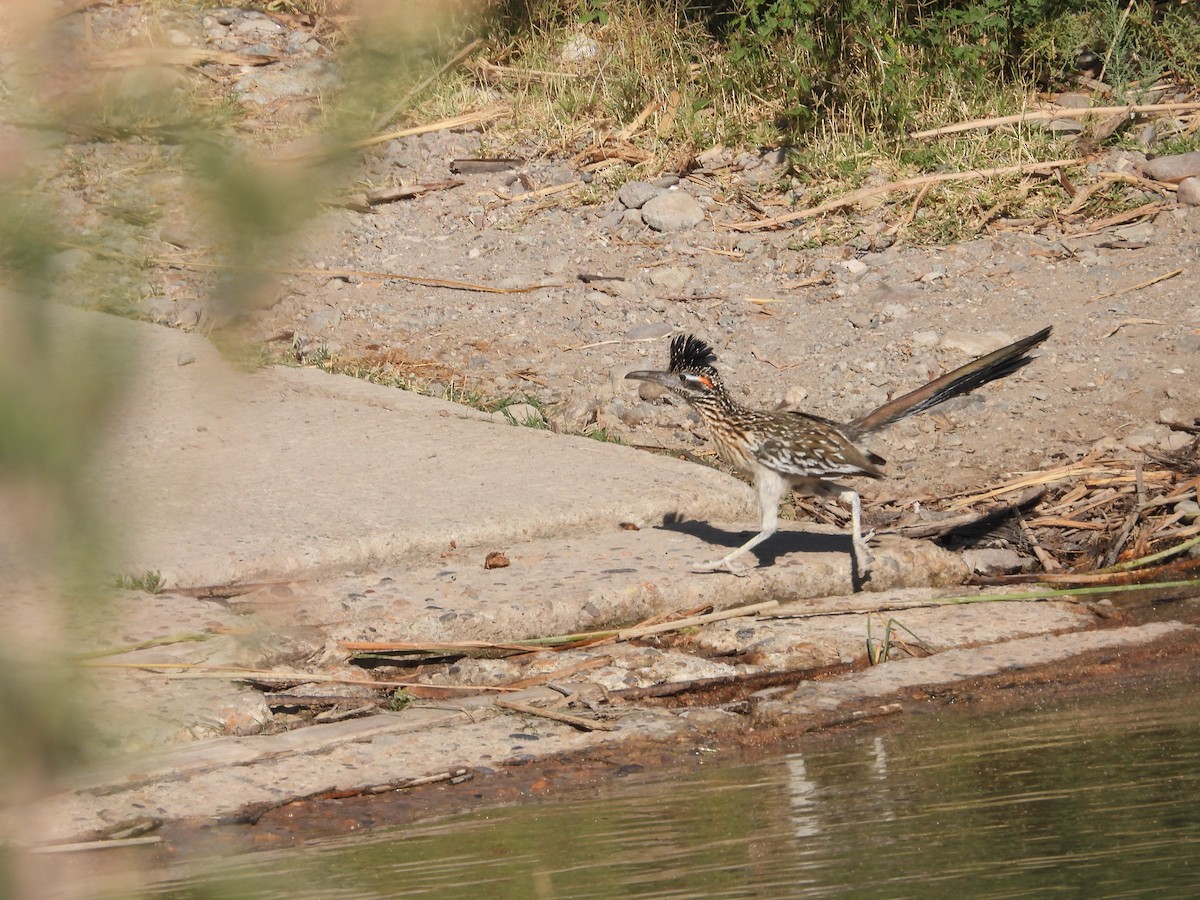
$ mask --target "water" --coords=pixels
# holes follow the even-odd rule
[[[375,898],[453,896],[468,898],[726,898],[859,896],[959,898],[1199,896],[1200,892],[1200,693],[1192,682],[1079,701],[1061,701],[1034,711],[981,716],[947,711],[914,715],[886,729],[807,738],[794,752],[770,762],[706,769],[670,780],[622,782],[601,798],[505,808],[225,860],[218,867],[238,898]],[[210,879],[192,870],[168,877],[151,896],[166,898],[215,897]]]

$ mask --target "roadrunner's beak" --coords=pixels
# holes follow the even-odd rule
[[[678,377],[673,373],[664,371],[644,370],[638,370],[626,374],[625,379],[643,381],[659,385],[665,388],[678,384]]]

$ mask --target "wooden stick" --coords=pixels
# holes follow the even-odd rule
[[[1095,296],[1089,302],[1096,302],[1102,300],[1111,298],[1122,294],[1140,290],[1158,283],[1178,276],[1185,273],[1186,269],[1182,268],[1178,268],[1134,285],[1122,288]],[[1111,336],[1115,331],[1106,336]]]
[[[515,294],[528,293],[546,288],[568,287],[568,284],[541,284],[512,288],[500,288],[479,284],[414,276],[393,272],[304,268],[263,267],[252,270],[273,274],[299,276],[318,276],[338,278],[349,278],[354,277],[402,281],[434,287],[495,294]],[[247,270],[247,267],[213,263],[192,262],[183,260],[159,259],[160,263],[178,268],[208,270],[237,271]]]
[[[378,130],[383,127],[401,111],[409,105],[414,98],[435,80],[464,61],[471,54],[483,44],[483,39],[476,38],[461,49],[450,59],[435,71],[410,89],[397,103],[381,116],[377,117],[373,123],[373,130]]]
[[[543,646],[559,644],[569,644],[611,637],[622,641],[664,632],[742,616],[754,615],[762,611],[777,607],[780,602],[772,600],[699,616],[694,616],[658,624],[637,626],[626,629],[611,629],[533,639],[521,642],[529,647]]]
[[[158,663],[152,662],[130,663],[89,662],[83,664],[89,668],[114,669],[134,669],[155,671],[166,670],[181,670],[172,677],[195,679],[223,679],[266,682],[327,683],[380,687],[391,687],[455,691],[493,691],[506,692],[514,689],[502,686],[478,685],[448,685],[409,681],[399,681],[346,678],[325,673],[279,672],[246,669],[234,666],[222,666],[181,663]]]
[[[559,712],[554,710],[544,709],[505,699],[498,698],[492,701],[495,706],[516,712],[561,722],[586,731],[600,730],[605,731],[614,731],[617,727],[611,723],[588,719]]]
[[[1062,565],[1044,549],[1037,539],[1024,516],[1018,515],[1019,524],[1035,555],[1046,572],[1058,571],[1062,569]]]
[[[469,652],[483,650],[500,650],[522,652],[527,652],[529,647],[515,641],[511,643],[480,641],[442,642],[338,641],[339,646],[353,652],[419,652],[423,651],[434,652]]]
[[[727,610],[675,620],[658,624],[642,626],[622,630],[617,633],[617,640],[629,640],[666,632],[754,614],[780,606],[778,600],[772,600]]]
[[[486,122],[509,115],[512,110],[506,106],[493,106],[475,112],[447,118],[423,125],[388,132],[374,137],[323,147],[293,155],[274,157],[275,162],[298,162],[324,159],[340,153],[366,148],[395,139]]]
[[[1062,118],[1084,118],[1092,116],[1105,116],[1120,113],[1126,113],[1130,115],[1160,112],[1200,110],[1200,103],[1192,102],[1099,107],[1075,109],[1057,107],[1043,110],[1038,110],[1005,116],[974,120],[912,133],[908,136],[912,139],[926,139],[965,131],[1030,121],[1050,120]]]
[[[1074,232],[1063,236],[1063,240],[1075,240],[1100,234],[1112,227],[1126,223],[1135,219],[1142,218],[1155,214],[1167,208],[1167,203],[1160,201],[1154,201],[1132,210],[1128,210],[1103,219],[1090,222],[1090,230]]]
[[[522,690],[541,685],[547,682],[559,680],[609,664],[614,660],[611,656],[597,656],[582,660],[571,665],[538,675],[532,676],[508,683],[504,687],[515,690]]]
[[[119,839],[90,841],[48,845],[44,845],[28,848],[25,852],[40,854],[49,854],[101,850],[125,847],[155,844],[162,842],[162,837],[157,835],[145,836]]]
[[[873,197],[944,182],[976,180],[1007,175],[1050,171],[1067,166],[1077,165],[1083,162],[1080,157],[1057,160],[920,176],[858,190],[813,207],[770,219],[739,223],[720,223],[733,230],[742,231],[752,231],[778,227],[796,221],[813,217],[852,205]]]
[[[366,192],[366,202],[372,206],[420,196],[427,193],[448,190],[463,185],[464,181],[460,179],[448,179],[439,182],[404,185],[396,187],[377,189]]]
[[[647,104],[637,117],[616,135],[616,139],[620,141],[628,141],[633,135],[637,133],[653,113],[657,111],[662,104],[662,101],[655,100]]]

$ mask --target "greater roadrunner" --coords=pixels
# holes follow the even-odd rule
[[[1027,352],[1044,341],[1052,333],[1050,327],[975,360],[844,425],[812,414],[792,411],[765,412],[742,407],[729,396],[715,368],[716,357],[709,345],[694,336],[676,336],[671,343],[668,371],[632,371],[624,377],[658,384],[687,401],[706,423],[722,459],[754,478],[761,512],[761,529],[755,536],[720,559],[700,565],[699,570],[735,572],[730,563],[778,531],[778,506],[790,488],[806,495],[838,498],[850,506],[853,554],[860,575],[866,575],[871,559],[861,528],[861,501],[856,491],[830,481],[830,477],[860,475],[880,479],[885,459],[856,445],[864,436],[1012,373],[1032,361]]]

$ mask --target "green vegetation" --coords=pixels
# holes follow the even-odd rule
[[[119,574],[113,579],[113,586],[122,590],[136,590],[151,594],[159,594],[165,589],[165,582],[159,570],[148,570],[140,575],[136,575],[127,573]]]
[[[807,208],[853,189],[926,173],[962,171],[1080,156],[1074,136],[1063,137],[1036,123],[972,130],[925,141],[908,136],[922,129],[1027,111],[1065,90],[1087,90],[1099,106],[1157,102],[1200,88],[1200,24],[1192,4],[1141,0],[951,0],[880,4],[864,0],[746,0],[714,3],[683,0],[509,0],[495,4],[475,31],[489,40],[462,65],[449,67],[415,98],[411,118],[424,121],[503,101],[513,110],[511,125],[493,128],[486,139],[502,150],[533,144],[543,152],[572,156],[604,141],[627,148],[626,165],[603,163],[591,188],[612,189],[627,179],[686,168],[695,155],[716,145],[790,147],[791,176],[787,183],[761,185],[761,193],[785,192],[793,207]],[[911,243],[942,243],[973,235],[997,218],[1044,218],[1061,197],[1052,180],[1015,174],[966,185],[945,184],[880,200],[878,210]],[[798,241],[805,246],[852,241],[861,231],[833,215],[806,227]],[[1160,125],[1160,140],[1172,148],[1195,142],[1182,121],[1168,117]],[[1136,129],[1124,127],[1099,140],[1120,146],[1132,142]],[[1096,209],[1098,216],[1138,204],[1132,200]],[[621,132],[645,112],[647,118],[629,134]]]

